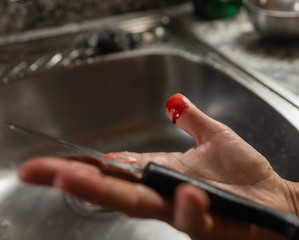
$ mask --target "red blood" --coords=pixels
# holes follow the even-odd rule
[[[127,160],[120,161],[124,164],[128,164],[132,163],[128,160]]]
[[[189,104],[184,100],[184,96],[180,94],[174,94],[174,95],[170,97],[166,104],[166,107],[171,114],[172,112],[172,122],[175,124],[177,120],[178,119],[179,119],[184,112],[189,108]]]

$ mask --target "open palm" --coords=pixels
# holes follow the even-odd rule
[[[194,239],[202,238],[207,239],[281,239],[278,235],[255,226],[213,214],[209,212],[209,200],[205,192],[190,185],[183,185],[178,187],[173,202],[163,197],[153,190],[141,184],[106,175],[91,165],[76,161],[45,157],[40,157],[27,162],[20,168],[20,176],[24,181],[35,184],[51,185],[71,194],[107,208],[122,211],[130,216],[162,219],[188,234]],[[171,108],[167,108],[166,113],[172,121],[177,107],[184,107],[177,116],[176,125],[188,133],[196,140],[196,146],[183,153],[132,153],[128,152],[112,153],[105,155],[103,159],[115,158],[121,160],[135,161],[137,165],[144,166],[149,162],[155,162],[173,169],[185,174],[205,181],[218,187],[253,200],[296,215],[296,201],[297,185],[282,179],[275,173],[266,159],[226,126],[208,117],[195,107],[190,101],[180,94],[176,94],[169,99],[175,103]]]

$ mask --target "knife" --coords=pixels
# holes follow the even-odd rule
[[[139,179],[139,182],[155,190],[162,195],[166,197],[173,198],[177,185],[184,183],[189,183],[200,188],[208,194],[210,201],[210,209],[215,213],[260,226],[281,234],[291,240],[299,240],[299,218],[296,216],[262,204],[221,189],[197,179],[188,176],[168,168],[164,167],[152,162],[148,163],[144,169],[132,163],[124,163],[116,159],[108,160],[101,160],[100,157],[104,154],[93,149],[68,142],[64,140],[58,139],[43,133],[11,123],[7,123],[12,130],[51,141],[88,155],[89,156],[96,159],[99,163],[99,167],[132,175],[132,174]]]

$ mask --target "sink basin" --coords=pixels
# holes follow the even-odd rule
[[[167,119],[164,113],[164,106],[167,100],[173,93],[180,92],[187,96],[203,111],[210,116],[226,124],[268,158],[275,170],[282,176],[291,180],[299,180],[298,172],[299,140],[298,127],[289,121],[288,112],[279,111],[276,107],[281,99],[273,93],[267,101],[256,92],[232,76],[200,57],[195,58],[183,52],[151,52],[137,51],[132,54],[121,54],[111,57],[98,59],[93,63],[50,71],[9,84],[0,87],[0,144],[1,148],[0,161],[0,238],[15,240],[86,239],[90,240],[103,239],[188,239],[188,237],[160,221],[131,219],[119,213],[103,211],[97,208],[65,196],[56,190],[22,184],[18,180],[16,174],[19,165],[28,158],[40,155],[64,155],[76,153],[44,141],[10,131],[4,122],[9,121],[79,144],[95,148],[102,152],[119,151],[185,151],[195,143],[192,138],[180,130]],[[270,90],[259,85],[255,89],[262,92]]]

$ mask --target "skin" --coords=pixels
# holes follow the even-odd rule
[[[260,228],[254,225],[241,222],[211,213],[209,209],[209,199],[205,192],[189,184],[182,184],[177,189],[173,201],[163,197],[153,190],[141,184],[103,173],[95,166],[82,162],[80,158],[68,159],[45,157],[40,157],[24,162],[19,171],[20,179],[27,183],[52,186],[62,191],[99,205],[105,208],[121,211],[130,216],[145,218],[156,218],[167,222],[179,230],[185,232],[193,239],[219,239],[223,240],[228,239],[233,240],[244,239],[267,240],[284,239],[283,237],[268,230]],[[298,204],[299,188],[298,183],[290,182],[283,179],[274,171],[267,160],[228,127],[221,123],[212,119],[199,110],[185,97],[181,95],[173,95],[185,103],[187,107],[175,124],[192,136],[196,141],[196,146],[183,153],[178,152],[170,153],[134,153],[128,152],[112,153],[105,155],[103,159],[115,158],[126,161],[131,161],[140,166],[144,166],[150,161],[166,166],[193,177],[201,179],[221,188],[264,204],[298,216]],[[171,109],[166,108],[166,114],[172,121],[172,113]]]

